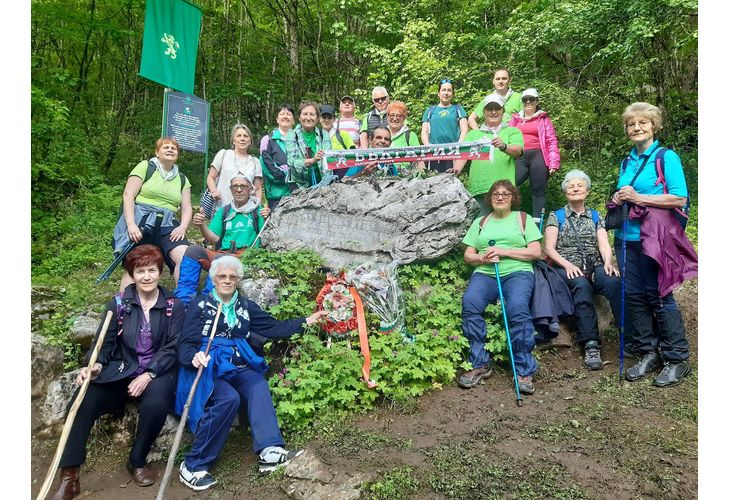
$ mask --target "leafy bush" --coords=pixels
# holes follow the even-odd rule
[[[310,328],[303,334],[294,336],[275,363],[278,371],[269,381],[277,406],[277,414],[285,428],[303,430],[322,414],[343,414],[370,409],[378,399],[404,405],[429,390],[451,382],[459,368],[467,369],[468,342],[461,333],[461,297],[471,270],[463,263],[460,253],[454,253],[444,259],[430,264],[403,265],[398,273],[406,299],[406,329],[415,336],[415,342],[408,343],[397,333],[386,335],[377,333],[377,318],[366,313],[369,327],[369,341],[372,361],[371,377],[379,386],[369,390],[361,378],[362,357],[359,350],[359,340],[355,335],[349,340],[334,341],[327,347],[318,328]],[[273,253],[258,249],[246,253],[242,261],[250,270],[259,269],[282,280],[281,303],[271,308],[271,312],[278,317],[306,316],[315,309],[314,298],[324,283],[324,275],[317,270],[322,260],[311,251]],[[506,360],[499,306],[490,306],[487,311],[488,347],[495,355],[496,360]]]

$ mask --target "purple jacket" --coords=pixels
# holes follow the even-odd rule
[[[557,171],[560,167],[560,155],[558,147],[558,142],[552,122],[549,117],[547,112],[543,111],[527,119],[524,118],[524,110],[518,113],[514,113],[507,125],[515,127],[522,131],[521,126],[527,121],[534,120],[538,120],[538,137],[541,151],[550,172]]]
[[[641,237],[643,253],[657,262],[659,267],[658,276],[658,285],[660,296],[663,297],[684,281],[698,276],[698,257],[688,237],[671,211],[666,209],[633,205],[628,213],[631,220],[641,219]]]

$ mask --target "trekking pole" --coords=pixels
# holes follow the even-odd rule
[[[87,366],[88,372],[68,413],[65,421],[57,448],[45,479],[36,500],[43,500],[47,495],[53,482],[54,473],[58,466],[74,421],[79,408],[84,398],[91,380],[91,371],[97,359],[99,351],[102,345],[112,318],[112,312],[108,310],[100,332]]]
[[[496,277],[501,305],[507,341],[508,344],[510,357],[516,394],[516,401],[518,406],[522,408],[522,400],[519,389],[516,370],[512,348],[505,303],[502,289],[498,262],[494,263]],[[491,240],[488,242],[489,246],[493,246],[496,244],[495,240]]]
[[[97,278],[95,283],[98,284],[108,279],[116,268],[122,261],[131,250],[135,244],[133,241],[130,241],[121,251],[114,259],[112,262],[101,275]]]
[[[255,247],[254,246],[259,239],[260,236],[267,225],[270,219],[270,217],[267,217],[261,229],[258,233],[255,239],[251,245],[250,244],[249,248]]]
[[[185,404],[168,459],[165,470],[156,499],[160,500],[164,499],[164,493],[170,478],[176,455],[180,445],[184,428],[188,417],[190,406],[200,378],[204,369],[204,365],[200,365],[195,378],[191,387]],[[204,354],[207,356],[209,352],[216,333],[219,318],[222,308],[222,302],[219,302],[218,307],[213,325]]]
[[[628,228],[628,206],[625,202],[622,207],[622,213],[623,223],[622,227],[623,235],[621,246],[622,257],[621,274],[621,306],[619,334],[619,383],[623,378],[624,348],[625,302],[626,262],[626,235]]]

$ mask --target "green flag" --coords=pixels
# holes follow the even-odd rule
[[[142,55],[139,75],[148,79],[182,92],[193,94],[197,51],[202,15],[202,11],[196,6],[184,0],[147,0],[146,5]]]

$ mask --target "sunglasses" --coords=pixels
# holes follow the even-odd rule
[[[384,96],[382,97],[374,98],[373,101],[374,103],[378,103],[379,104],[385,102],[388,98],[390,96]]]
[[[451,79],[445,78],[440,80],[440,85],[448,83],[449,84],[453,84],[453,81]]]
[[[538,100],[534,97],[527,96],[529,97],[523,97],[522,100],[523,103],[530,103],[535,102]]]

